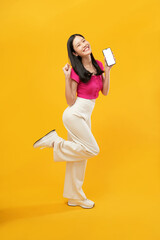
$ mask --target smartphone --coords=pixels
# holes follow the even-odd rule
[[[103,50],[102,49],[103,55],[104,55],[108,66],[114,65],[116,63],[114,59],[113,52],[112,54],[111,48],[107,48]]]

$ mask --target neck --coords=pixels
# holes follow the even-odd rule
[[[82,57],[82,63],[84,66],[88,66],[92,65],[92,62],[91,55],[87,55],[87,56]]]

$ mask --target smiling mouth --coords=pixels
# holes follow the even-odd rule
[[[88,50],[89,50],[89,49],[88,45],[83,51],[84,52]]]

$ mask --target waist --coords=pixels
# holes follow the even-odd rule
[[[94,108],[95,104],[95,99],[87,99],[79,97],[77,97],[75,103],[71,106],[74,112],[75,111],[84,114],[89,115],[91,114]]]
[[[95,103],[96,99],[90,99],[77,96],[77,100],[78,99],[83,102],[84,101],[88,102],[92,102]]]

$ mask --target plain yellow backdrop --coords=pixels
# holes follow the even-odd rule
[[[1,81],[0,94],[1,133],[0,138],[1,149],[0,174],[0,232],[2,240],[79,239],[85,239],[132,240],[160,240],[159,224],[160,216],[160,92],[159,58],[160,50],[160,22],[159,1],[138,0],[131,2],[123,0],[108,1],[104,0],[96,1],[91,0],[45,1],[27,0],[19,1],[0,1],[0,77]],[[69,62],[67,52],[67,41],[70,35],[80,32],[90,43],[94,57],[104,63],[102,49],[111,47],[117,62],[112,68],[110,74],[110,87],[109,94],[105,97],[100,91],[92,116],[92,131],[100,148],[100,152],[98,156],[88,160],[83,188],[87,197],[95,202],[95,207],[91,209],[85,209],[67,206],[67,199],[62,197],[65,173],[65,162],[55,163],[53,159],[53,149],[34,149],[32,143],[54,128],[60,136],[67,140],[67,133],[62,121],[62,115],[67,105],[65,97],[65,77],[62,69],[67,62]]]

